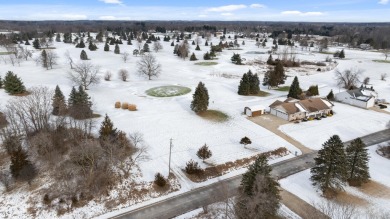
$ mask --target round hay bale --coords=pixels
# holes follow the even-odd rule
[[[116,109],[121,108],[121,102],[117,101],[116,103],[115,101],[115,108],[118,108]]]
[[[123,102],[122,105],[122,109],[128,109],[128,103],[127,102]]]
[[[128,110],[133,111],[137,111],[137,106],[134,104],[129,104],[128,106]]]

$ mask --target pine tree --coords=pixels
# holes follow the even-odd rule
[[[200,51],[201,50],[198,44],[195,49],[195,50]]]
[[[128,38],[127,45],[132,45],[132,42],[130,38],[129,40]]]
[[[319,94],[318,85],[314,85],[310,86],[307,92],[307,95],[312,96],[318,96]]]
[[[260,82],[257,74],[252,74],[251,70],[249,70],[247,74],[248,74],[250,90],[249,93],[252,94],[257,95],[260,91],[260,86],[259,88]]]
[[[209,52],[206,52],[203,57],[205,61],[206,60],[211,60],[211,56],[210,56]]]
[[[354,185],[359,186],[363,183],[366,183],[369,179],[370,178],[368,162],[369,160],[369,156],[367,151],[366,146],[363,141],[359,138],[358,138],[356,139],[355,139],[347,146],[346,151],[346,158],[348,173],[348,181],[350,185]]]
[[[109,45],[110,44],[106,43],[105,42],[104,51],[106,51],[106,52],[110,50]]]
[[[327,96],[327,99],[330,100],[334,100],[334,96],[333,91],[332,89]]]
[[[276,86],[281,85],[279,84],[284,84],[285,82],[285,72],[282,62],[278,61],[274,69],[274,73]]]
[[[206,39],[205,46],[209,46],[208,41]]]
[[[238,94],[241,95],[249,95],[250,93],[250,83],[249,78],[247,73],[244,73],[241,80],[240,79],[240,83],[238,87]]]
[[[89,45],[88,47],[90,51],[96,51],[97,50],[97,46],[91,41],[90,40]]]
[[[341,59],[344,59],[345,57],[345,53],[343,48],[339,54],[339,58]]]
[[[47,69],[49,68],[48,59],[47,53],[46,50],[42,50],[41,55],[41,62],[43,67]]]
[[[323,148],[318,151],[318,155],[315,159],[315,166],[311,170],[311,180],[314,186],[318,186],[325,195],[333,193],[343,189],[348,174],[346,166],[347,163],[343,144],[341,140],[338,135],[333,135],[330,139],[323,144]]]
[[[33,46],[35,49],[39,49],[40,48],[40,44],[38,39],[36,38],[33,42]]]
[[[25,41],[25,45],[31,45],[28,39]]]
[[[171,46],[175,46],[174,41],[172,41],[171,44]]]
[[[118,44],[115,44],[114,54],[115,53],[116,54],[120,54],[120,49]]]
[[[150,52],[150,49],[148,44],[146,42],[143,47],[144,52]]]
[[[66,110],[67,108],[65,98],[61,90],[58,85],[57,85],[55,89],[55,93],[52,99],[53,100],[52,105],[53,109],[52,114],[55,115],[62,115],[66,114]]]
[[[299,85],[299,82],[297,76],[295,76],[293,81],[290,87],[289,92],[287,96],[288,97],[289,97],[293,98],[298,99],[300,94],[302,93],[302,91]]]
[[[11,163],[10,167],[10,171],[12,175],[15,179],[25,180],[30,182],[36,175],[36,170],[29,160],[28,161],[28,156],[26,152],[23,150],[21,146],[15,150],[11,152],[10,157]]]
[[[80,59],[83,60],[88,60],[88,57],[85,51],[83,49],[80,54]]]
[[[1,75],[0,78],[0,90],[3,86],[3,81]]]
[[[197,156],[204,161],[206,159],[210,158],[212,156],[212,152],[211,151],[205,143],[197,152]]]
[[[194,61],[198,60],[193,52],[192,55],[190,57],[190,61]]]
[[[235,210],[237,218],[241,219],[246,218],[254,218],[258,219],[263,218],[272,218],[276,215],[280,205],[281,196],[279,195],[278,182],[271,177],[271,173],[272,169],[268,164],[266,156],[262,154],[257,158],[253,164],[249,166],[247,172],[243,175],[239,189],[239,194],[237,198],[235,206]]]
[[[274,61],[272,55],[270,54],[268,59],[267,62],[268,65],[274,65]]]
[[[250,139],[249,138],[245,136],[246,137],[244,137],[240,140],[240,144],[245,144],[243,145],[251,144],[252,143]]]
[[[107,138],[115,139],[118,133],[117,129],[115,128],[114,127],[113,123],[110,118],[109,118],[107,114],[106,114],[104,119],[100,127],[99,134],[99,138],[102,139],[109,139]]]
[[[55,38],[56,42],[61,42],[61,37],[60,33],[57,33],[56,36],[56,40]]]
[[[232,63],[237,64],[235,65],[240,65],[242,64],[242,60],[240,54],[235,54],[235,52],[231,58]]]
[[[19,77],[17,77],[17,75],[10,71],[8,71],[3,81],[5,91],[8,93],[12,95],[17,94],[21,94],[25,92],[26,90],[24,85],[23,84],[23,83]]]
[[[85,48],[85,44],[83,39],[81,38],[80,42],[76,45],[76,48]]]
[[[208,107],[209,103],[209,98],[208,91],[204,84],[205,83],[199,82],[194,94],[193,95],[193,99],[191,103],[191,108],[194,112],[198,113],[206,111]]]
[[[74,118],[77,119],[83,119],[90,118],[92,115],[92,109],[91,111],[92,104],[89,96],[85,91],[82,86],[79,86],[78,91],[73,87],[70,94],[68,101],[68,106],[70,115]]]

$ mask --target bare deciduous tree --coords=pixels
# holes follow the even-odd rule
[[[76,84],[79,85],[83,86],[86,91],[90,85],[99,83],[100,79],[98,75],[100,71],[100,66],[94,65],[91,63],[87,61],[83,61],[79,63],[74,65],[73,71],[69,72],[68,73],[69,79]]]
[[[136,45],[138,49],[138,51],[141,51],[143,47],[142,39],[143,38],[139,37],[138,36]]]
[[[138,72],[140,75],[147,76],[150,81],[152,77],[157,77],[160,75],[161,71],[161,65],[157,62],[156,58],[151,54],[149,53],[145,55],[137,62],[137,66]]]
[[[338,85],[346,89],[356,88],[359,82],[360,82],[359,78],[361,74],[363,71],[359,69],[349,69],[342,71],[341,71],[338,69],[336,69],[335,72],[336,81]]]
[[[67,61],[70,66],[71,69],[73,69],[74,62],[73,59],[70,54],[68,50],[67,50],[64,55],[65,55],[65,57]]]
[[[159,52],[158,51],[163,49],[163,48],[162,44],[158,41],[155,41],[153,44],[153,49],[155,52]]]
[[[382,73],[381,75],[381,79],[382,81],[386,81],[387,75],[387,73]]]
[[[129,53],[125,52],[121,54],[121,57],[124,62],[125,64],[129,58]]]
[[[52,70],[52,68],[54,67],[52,66],[57,64],[58,56],[54,51],[50,50],[49,50],[46,52],[47,56],[47,61],[48,67],[49,65]]]
[[[129,74],[127,70],[125,69],[120,69],[118,73],[119,77],[122,81],[127,81],[128,77],[129,77]]]

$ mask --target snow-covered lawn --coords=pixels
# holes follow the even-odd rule
[[[347,203],[352,202],[356,208],[355,217],[353,218],[373,218],[371,214],[376,214],[376,217],[383,215],[390,215],[390,169],[385,167],[390,167],[390,160],[379,156],[375,151],[378,147],[378,145],[369,147],[369,151],[370,159],[369,164],[371,180],[375,181],[371,187],[362,189],[354,187],[346,186],[345,191],[348,195],[343,194],[349,198],[344,199]],[[282,188],[296,195],[305,201],[310,204],[320,205],[325,202],[325,198],[321,197],[320,193],[316,188],[312,186],[310,179],[310,170],[305,170],[305,171],[298,173],[281,180],[280,181]]]
[[[390,115],[369,110],[359,108],[352,106],[339,103],[335,103],[333,110],[335,114],[331,117],[325,118],[321,120],[316,120],[304,122],[297,124],[287,124],[280,127],[281,131],[300,142],[307,147],[316,150],[321,149],[323,143],[335,134],[339,135],[343,142],[351,140],[372,133],[386,129],[386,125],[390,120]]]

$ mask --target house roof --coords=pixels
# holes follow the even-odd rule
[[[245,107],[248,108],[252,111],[258,111],[265,110],[265,107],[261,105],[257,105],[253,106]]]
[[[314,112],[327,109],[331,109],[333,105],[333,104],[328,101],[328,100],[320,98],[310,98],[312,99],[298,100],[295,102],[288,102],[284,101],[284,102],[278,100],[273,103],[268,107],[276,109],[286,112],[288,114],[293,114],[299,112]]]
[[[357,100],[363,101],[365,102],[369,101],[372,97],[377,97],[377,93],[373,90],[366,88],[359,88],[357,89],[344,91],[346,92],[353,98]]]

